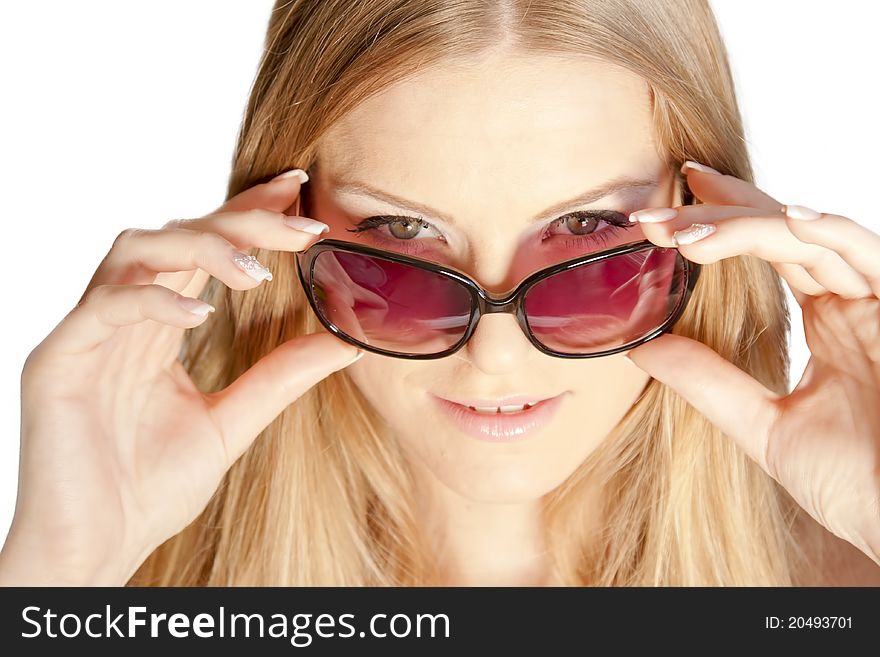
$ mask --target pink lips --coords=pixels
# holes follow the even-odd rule
[[[511,442],[529,437],[548,424],[555,414],[566,392],[542,401],[527,409],[512,413],[499,413],[491,414],[472,411],[466,406],[432,395],[431,396],[437,403],[439,409],[447,416],[464,432],[478,439],[491,442]],[[529,401],[525,399],[521,402],[513,401],[509,404],[524,403]]]

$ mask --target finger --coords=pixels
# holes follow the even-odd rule
[[[794,235],[805,242],[824,246],[838,253],[853,269],[861,274],[875,296],[880,296],[880,236],[848,218],[837,215],[822,214],[826,228],[811,228],[813,222],[788,219],[789,227]],[[782,207],[781,203],[752,184],[734,176],[706,172],[690,167],[686,163],[681,170],[687,177],[688,185],[697,197],[705,203],[721,205],[745,205],[777,212]]]
[[[247,212],[220,215],[200,223],[191,222],[191,226],[201,226],[205,229],[166,227],[158,230],[130,229],[122,232],[90,281],[90,285],[130,283],[153,283],[158,272],[179,272],[200,269],[218,278],[234,289],[249,289],[259,283],[263,278],[246,274],[260,271],[256,269],[241,269],[236,263],[248,263],[248,254],[243,250],[256,246],[275,250],[298,251],[305,249],[318,238],[315,234],[292,228],[284,223],[284,215],[264,210],[253,210]]]
[[[257,208],[238,212],[223,212],[198,219],[179,222],[180,226],[217,233],[231,242],[240,250],[248,250],[254,248],[276,251],[296,252],[304,250],[313,244],[330,230],[326,224],[307,217],[285,214],[271,210]],[[190,295],[199,296],[208,278],[203,272],[197,271],[192,280],[181,278],[170,280],[173,288]],[[174,275],[159,274],[160,278]]]
[[[775,401],[778,396],[735,365],[704,344],[677,334],[664,334],[629,351],[627,355],[638,367],[677,392],[697,410],[735,442],[767,472],[766,450],[768,437],[777,412]]]
[[[95,348],[113,336],[120,327],[132,325],[148,320],[185,329],[200,325],[213,307],[197,299],[188,298],[160,285],[102,285],[92,289],[84,298],[53,330],[41,345],[41,349],[64,355],[73,355],[83,353]]]
[[[808,301],[811,296],[818,296],[825,292],[818,292],[809,294],[801,292],[800,290],[794,287],[790,286],[789,288],[797,303],[802,309],[804,305]]]
[[[701,171],[688,166],[687,162],[682,166],[681,171],[686,177],[688,186],[694,194],[698,198],[704,203],[719,205],[732,205],[753,207],[771,211],[777,210],[782,204],[771,196],[758,188],[753,184],[731,175]]]
[[[158,230],[132,230],[116,242],[94,276],[91,285],[114,284],[141,284],[152,283],[159,272],[179,272],[200,269],[217,278],[233,289],[250,289],[266,279],[271,280],[271,272],[264,268],[259,270],[249,255],[235,248],[233,244],[217,233],[184,229],[162,229]]]
[[[244,190],[224,203],[207,217],[223,213],[246,212],[257,209],[281,214],[293,206],[299,212],[299,201],[302,184],[308,180],[307,174],[298,168],[279,175],[267,182],[255,185]],[[199,296],[208,281],[208,276],[204,271],[197,270],[193,272],[173,273],[160,273],[157,277],[157,282],[188,295]],[[183,227],[204,230],[211,230],[201,225],[205,217],[195,219],[176,220],[168,223],[165,227]],[[228,231],[223,234],[233,243],[237,243],[234,232]],[[222,230],[223,219],[216,225],[216,230]],[[238,248],[248,248],[244,244]]]
[[[820,246],[835,252],[851,267],[863,276],[875,296],[880,297],[880,236],[872,231],[849,218],[835,214],[821,213],[820,217],[813,220],[804,220],[786,216],[786,223],[791,233],[802,242]]]
[[[259,248],[275,250],[298,251],[315,238],[328,232],[330,228],[327,224],[307,217],[288,215],[277,211],[260,208],[254,208],[249,210],[217,213],[196,219],[176,220],[167,223],[165,227],[179,227],[218,233],[235,245],[238,249]]]
[[[677,248],[687,259],[700,263],[711,263],[729,257],[746,254],[762,258],[766,261],[801,265],[815,281],[830,291],[846,298],[860,298],[873,295],[872,288],[863,275],[855,270],[837,253],[822,246],[806,243],[797,238],[788,227],[788,221],[781,212],[759,214],[758,209],[736,206],[702,205],[675,207],[676,216],[669,220],[657,222],[645,221],[651,217],[643,211],[632,215],[640,222],[645,237],[660,246]],[[681,232],[694,224],[711,225],[715,230],[697,241],[685,244],[686,236]]]
[[[292,169],[273,178],[267,182],[251,186],[226,201],[214,211],[215,213],[224,212],[238,212],[258,208],[262,208],[282,212],[291,206],[296,200],[300,193],[300,187],[308,181],[308,174],[301,169]]]
[[[802,266],[785,263],[771,263],[771,265],[787,283],[789,288],[799,305],[803,306],[809,296],[816,296],[828,293],[828,290],[818,283],[812,277]]]
[[[333,372],[349,365],[358,351],[330,334],[325,332],[306,335],[284,343],[262,358],[223,390],[206,395],[215,423],[221,432],[230,466],[248,447],[259,433],[287,407],[318,382]]]

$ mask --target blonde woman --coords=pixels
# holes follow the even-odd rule
[[[727,57],[713,15],[705,1],[284,0],[272,12],[263,60],[249,101],[224,205],[208,216],[120,233],[78,304],[31,353],[23,369],[20,485],[14,520],[0,557],[0,580],[7,584],[249,585],[819,585],[880,584],[880,236],[844,216],[814,211],[754,187]],[[789,392],[785,285],[801,306],[811,358],[803,379]]]

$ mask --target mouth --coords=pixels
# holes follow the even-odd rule
[[[545,396],[533,395],[514,395],[496,399],[480,398],[462,398],[440,397],[446,401],[466,408],[474,412],[488,414],[516,414],[527,410],[558,396],[558,394]]]
[[[494,414],[515,414],[531,408],[541,402],[536,402],[534,403],[528,403],[520,405],[488,406],[489,407],[477,406],[467,406],[468,409],[479,413]]]
[[[552,397],[511,404],[486,404],[484,399],[481,404],[473,404],[474,400],[461,400],[463,403],[432,395],[437,402],[442,413],[454,423],[461,431],[481,440],[493,442],[509,442],[530,436],[549,423],[555,415],[565,392]]]

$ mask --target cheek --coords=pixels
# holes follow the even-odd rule
[[[406,384],[413,378],[414,363],[403,360],[368,353],[358,362],[345,370],[354,384],[379,415],[385,419],[392,429],[397,430],[409,423],[414,415],[419,415],[419,410],[415,405],[423,402],[420,395],[422,391],[419,387]]]
[[[584,375],[577,377],[573,387],[575,402],[569,406],[566,420],[573,428],[578,422],[583,429],[594,434],[607,435],[619,422],[639,398],[651,377],[636,366],[626,361],[621,354],[598,359],[605,362],[600,366],[586,365]]]

